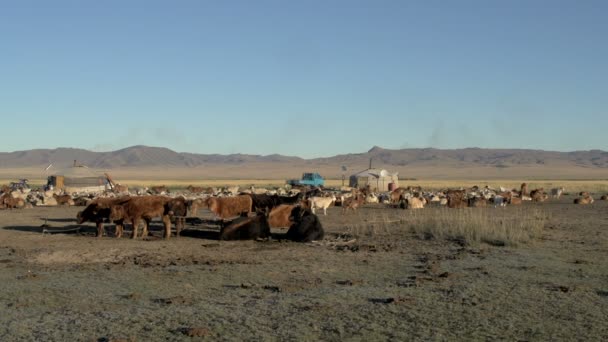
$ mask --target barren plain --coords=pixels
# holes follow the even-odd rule
[[[153,237],[142,240],[95,238],[93,225],[85,225],[78,233],[42,234],[42,223],[51,230],[75,228],[76,207],[55,207],[0,211],[0,341],[58,341],[323,340],[563,340],[608,341],[608,201],[599,201],[587,206],[574,206],[572,195],[544,203],[524,203],[522,207],[449,209],[453,212],[480,211],[490,216],[515,217],[519,215],[541,223],[538,234],[523,242],[477,241],[439,236],[440,227],[433,227],[435,235],[415,228],[445,214],[448,209],[429,207],[416,212],[377,205],[365,206],[356,213],[342,215],[340,207],[331,207],[327,216],[319,216],[327,232],[324,242],[304,244],[283,241],[278,229],[270,241],[217,241],[217,228],[190,223],[182,238],[160,239],[160,223],[153,225]]]

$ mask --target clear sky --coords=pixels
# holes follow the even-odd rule
[[[435,147],[533,148],[565,151],[608,148],[608,1],[470,0],[446,1],[325,0],[263,1],[203,0],[29,1],[0,0],[0,125],[3,137],[0,152],[40,148],[73,147],[107,151],[138,144],[167,147],[179,152],[281,154],[311,157],[366,151],[375,144],[386,148]]]

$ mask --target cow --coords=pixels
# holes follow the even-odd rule
[[[584,196],[574,199],[574,204],[580,204],[582,205],[591,204],[595,201],[594,200],[590,195],[585,195],[587,196]]]
[[[465,198],[465,194],[464,190],[448,190],[446,194],[447,200],[447,204],[448,208],[464,208],[468,205]]]
[[[165,206],[172,198],[161,196],[138,196],[127,199],[111,206],[110,211],[110,220],[115,221],[122,220],[131,222],[132,226],[132,232],[131,239],[137,238],[139,225],[143,220],[144,226],[142,237],[147,236],[149,223],[151,219],[158,217],[162,219],[165,231],[163,236],[168,239],[171,234],[171,225],[170,216],[165,210]]]
[[[483,197],[474,197],[468,199],[468,206],[471,207],[486,207],[487,205],[487,200]]]
[[[1,196],[0,197],[0,207],[11,209],[17,209],[25,207],[25,200],[19,197],[17,198],[13,197],[10,193],[6,193]]]
[[[526,196],[530,195],[528,193],[528,186],[525,182],[521,184],[520,191],[520,197]]]
[[[522,203],[522,199],[518,197],[511,197],[508,203],[512,205],[521,205]]]
[[[401,187],[400,187],[391,192],[390,195],[390,203],[393,204],[398,204],[403,198],[403,194],[408,191],[405,188]]]
[[[61,205],[74,206],[74,202],[71,196],[66,194],[62,195],[53,194],[53,196],[55,199],[57,203],[57,205]]]
[[[268,221],[271,228],[288,228],[294,223],[292,213],[292,211],[298,206],[294,204],[281,204],[271,210],[268,217]]]
[[[550,192],[551,192],[551,197],[557,199],[559,199],[565,190],[563,187],[558,187],[560,188],[552,188]]]
[[[255,216],[251,217],[243,216],[235,219],[227,225],[221,228],[219,239],[222,240],[247,240],[270,237],[270,226],[265,213],[261,211],[257,211]]]
[[[311,210],[312,210],[312,214],[315,214],[315,209],[323,209],[324,213],[324,215],[326,215],[326,211],[329,206],[333,203],[334,203],[336,199],[335,195],[332,195],[332,197],[313,197],[309,198]]]
[[[203,205],[209,208],[214,214],[222,219],[226,219],[236,217],[243,213],[250,213],[252,210],[252,198],[248,195],[238,195],[240,196],[228,197],[210,197],[203,200]]]
[[[605,201],[608,200],[608,195],[602,195],[600,199],[601,200]]]
[[[324,230],[317,216],[308,209],[301,207],[295,207],[292,213],[294,223],[291,226],[285,236],[288,239],[297,242],[308,242],[316,240],[322,240],[324,236]]]
[[[548,199],[548,197],[543,188],[539,188],[541,189],[535,189],[530,192],[530,196],[533,202],[543,202]]]
[[[97,237],[103,237],[104,231],[103,222],[109,220],[110,216],[111,206],[125,201],[130,197],[126,196],[125,197],[115,198],[97,198],[91,201],[84,210],[77,213],[77,224],[82,224],[85,222],[95,222],[97,229]],[[115,236],[119,238],[122,234],[123,228],[123,220],[119,220],[115,222],[116,225]]]
[[[164,215],[169,215],[170,219],[175,221],[176,231],[176,237],[179,237],[181,231],[185,226],[185,219],[187,215],[188,207],[188,201],[182,196],[174,198],[165,203],[164,208]]]

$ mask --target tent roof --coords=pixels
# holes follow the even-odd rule
[[[398,173],[389,173],[387,170],[383,169],[377,169],[374,168],[370,169],[364,170],[352,175],[352,176],[357,177],[370,177],[370,176],[378,178],[382,177],[386,177],[397,176]]]
[[[58,176],[63,176],[67,178],[85,178],[100,177],[104,177],[101,172],[97,172],[84,166],[78,166],[74,167],[70,167],[63,169],[57,171],[52,174]]]

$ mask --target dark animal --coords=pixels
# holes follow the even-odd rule
[[[248,240],[260,238],[268,238],[270,235],[270,227],[265,213],[259,210],[254,217],[240,217],[235,219],[227,225],[223,227],[220,232],[220,240]]]
[[[124,197],[116,198],[98,198],[93,200],[84,210],[77,213],[77,223],[82,224],[85,222],[95,222],[97,229],[97,237],[102,237],[104,233],[104,229],[103,225],[104,221],[109,221],[110,216],[111,206],[125,201],[130,198],[127,196]],[[123,220],[115,220],[116,227],[115,236],[119,238],[122,234],[123,228]]]
[[[285,235],[287,239],[298,242],[309,242],[315,240],[322,240],[324,236],[324,230],[317,216],[307,209],[297,206],[292,211],[292,215],[294,223]]]
[[[485,198],[481,197],[474,197],[468,199],[468,206],[471,207],[486,207],[487,205],[487,201]]]
[[[188,204],[186,200],[183,196],[179,196],[170,200],[165,204],[164,209],[164,215],[168,215],[171,221],[175,221],[176,233],[176,237],[179,237],[181,231],[185,226],[185,219],[187,215],[188,208]]]
[[[251,197],[252,201],[252,210],[263,210],[271,210],[276,207],[282,204],[295,204],[303,197],[303,193],[299,193],[299,194],[292,196],[266,195],[268,194],[245,194]]]

